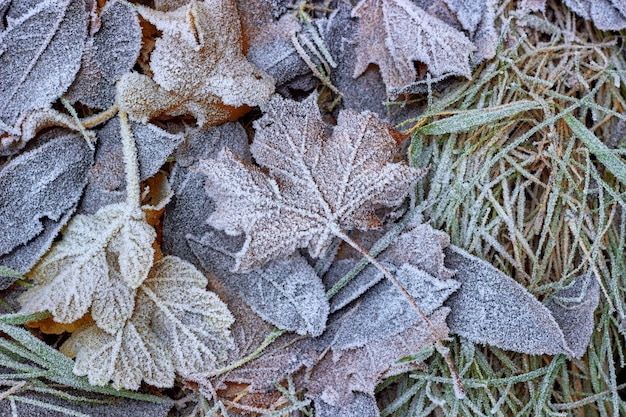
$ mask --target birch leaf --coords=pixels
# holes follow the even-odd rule
[[[256,135],[251,150],[256,162],[269,170],[269,176],[257,167],[245,163],[226,149],[216,160],[200,162],[200,170],[207,175],[207,188],[216,201],[216,210],[208,217],[210,225],[231,235],[246,234],[246,239],[242,249],[236,256],[235,270],[239,272],[247,271],[272,259],[284,259],[298,248],[307,247],[311,256],[318,257],[326,250],[335,235],[343,230],[376,228],[381,222],[375,215],[376,208],[398,206],[406,196],[411,185],[424,174],[423,170],[411,168],[401,163],[391,163],[396,144],[391,128],[378,120],[374,114],[367,112],[359,114],[349,111],[341,112],[331,138],[325,138],[325,127],[316,104],[316,94],[299,103],[275,96],[262,108],[266,114],[255,123]]]
[[[168,256],[157,262],[138,291],[136,308],[132,316],[116,333],[110,334],[93,325],[75,333],[62,348],[70,356],[76,356],[74,371],[77,375],[87,375],[93,385],[104,385],[111,381],[116,388],[138,389],[142,380],[157,387],[171,387],[174,383],[174,372],[184,376],[213,369],[223,363],[232,347],[232,341],[229,329],[234,320],[225,304],[213,293],[206,291],[207,279],[192,265],[176,257]]]
[[[394,91],[413,83],[418,76],[413,63],[414,61],[424,63],[432,75],[437,78],[447,75],[459,75],[471,78],[470,55],[474,48],[472,42],[462,33],[435,17],[430,15],[410,0],[361,0],[352,11],[352,17],[359,17],[359,27],[356,65],[354,71],[355,78],[364,73],[369,64],[378,64],[389,95],[395,95]]]
[[[9,19],[7,28],[0,35],[0,82],[4,86],[0,91],[0,119],[5,125],[13,126],[19,115],[33,109],[48,107],[55,100],[70,86],[79,69],[87,30],[86,12],[83,2],[71,0],[46,0],[38,3],[33,8],[13,19]]]
[[[273,91],[274,83],[272,79],[248,61],[243,54],[242,34],[238,13],[233,0],[208,0],[204,2],[194,1],[171,12],[162,12],[138,6],[141,15],[163,33],[156,43],[150,59],[150,67],[154,74],[153,80],[157,84],[150,87],[150,81],[144,77],[127,78],[118,88],[121,105],[126,108],[130,115],[141,120],[160,113],[171,113],[170,109],[175,106],[191,112],[198,120],[199,125],[216,124],[239,115],[237,109],[245,105],[256,106],[266,100]],[[145,93],[134,87],[133,83],[141,83],[152,94],[142,98]],[[159,101],[150,103],[151,98]]]
[[[110,333],[115,333],[124,325],[124,321],[131,316],[134,306],[134,290],[145,280],[152,265],[154,250],[152,246],[156,233],[145,221],[145,214],[138,208],[133,208],[126,204],[118,204],[103,207],[95,215],[78,215],[74,217],[63,234],[63,239],[54,246],[29,275],[38,285],[21,296],[22,309],[29,312],[50,311],[58,323],[70,323],[82,317],[91,307],[94,320],[103,329]]]
[[[53,130],[42,137],[42,145],[13,159],[0,170],[0,188],[2,192],[0,203],[0,254],[11,258],[8,265],[25,273],[49,247],[60,228],[65,224],[76,206],[86,182],[86,174],[91,164],[93,156],[84,139],[77,135],[58,130]],[[47,237],[37,244],[38,248],[34,254],[30,253],[29,242],[43,234]],[[5,263],[6,257],[0,257],[0,263]]]

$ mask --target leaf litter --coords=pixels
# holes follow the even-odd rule
[[[406,415],[410,410],[470,415],[487,403],[490,413],[517,407],[504,401],[510,395],[525,406],[518,415],[545,410],[588,410],[578,391],[590,392],[595,405],[620,409],[614,359],[601,363],[610,350],[611,315],[625,316],[613,275],[618,274],[624,238],[620,139],[604,140],[621,116],[619,88],[623,59],[611,52],[615,44],[575,27],[576,17],[558,2],[523,2],[526,9],[496,2],[379,0],[308,2],[238,0],[154,2],[151,7],[123,1],[61,1],[1,3],[0,56],[8,85],[0,99],[1,141],[0,178],[5,177],[5,212],[17,220],[5,224],[5,249],[0,259],[13,299],[21,293],[21,316],[0,315],[0,325],[9,338],[0,345],[0,357],[18,354],[18,362],[3,359],[2,365],[24,372],[43,350],[66,372],[65,384],[82,389],[147,389],[177,400],[174,415],[257,414],[301,412],[322,415]],[[602,30],[620,30],[623,20],[620,2],[566,2],[567,7]],[[19,401],[56,412],[54,400],[18,396],[23,384],[3,395],[14,415]],[[603,392],[587,375],[594,367],[572,374],[564,357],[603,365]],[[53,344],[74,361],[16,326],[30,321],[34,334],[49,342],[45,332],[66,332]],[[562,76],[545,75],[533,59],[548,50],[563,60],[545,68]],[[520,146],[546,125],[549,131],[538,146],[539,158]],[[570,379],[583,382],[578,390],[550,395],[555,380],[568,387]],[[574,135],[568,145],[553,139],[565,129]],[[595,97],[597,102],[569,97],[573,90]],[[598,201],[591,210],[577,212],[577,204]],[[398,132],[379,118],[404,122]],[[569,194],[560,191],[564,180],[577,184]],[[534,382],[540,384],[518,394],[512,388]],[[540,113],[547,119],[534,127],[525,126]],[[609,302],[597,322],[600,296]],[[557,355],[549,365],[541,364],[541,354]],[[565,42],[548,44],[541,31]],[[483,181],[491,169],[511,167]],[[535,221],[513,220],[532,211]],[[498,138],[513,138],[514,143],[494,145]],[[450,185],[451,171],[465,178]],[[24,184],[33,183],[33,193],[23,193]],[[534,355],[511,356],[501,349]],[[371,97],[358,87],[372,85]],[[495,376],[499,360],[505,376]],[[546,199],[536,197],[557,186]],[[411,142],[405,164],[406,137]],[[515,358],[530,358],[521,367]],[[585,197],[575,194],[581,183]]]

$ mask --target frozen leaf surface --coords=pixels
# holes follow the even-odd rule
[[[46,0],[38,3],[32,8],[13,19],[9,19],[7,28],[0,35],[0,82],[2,86],[0,90],[0,119],[6,126],[13,126],[21,113],[34,109],[47,107],[69,88],[79,68],[87,31],[87,22],[84,2],[71,0]]]
[[[233,347],[229,329],[234,320],[225,304],[213,293],[206,291],[207,279],[192,265],[176,257],[168,256],[156,263],[150,274],[138,291],[137,306],[131,318],[114,334],[107,333],[95,326],[88,327],[74,334],[64,346],[66,353],[76,355],[75,374],[88,376],[90,383],[101,386],[113,380],[114,386],[137,390],[142,380],[157,387],[170,387],[174,384],[174,372],[184,376],[213,369],[227,359],[227,350]]]
[[[564,3],[574,12],[586,20],[592,20],[595,26],[601,30],[621,30],[626,28],[626,3],[622,0],[564,0]]]
[[[580,358],[584,355],[594,328],[594,313],[598,305],[600,297],[600,287],[594,273],[590,273],[585,275],[577,277],[569,286],[557,292],[545,306],[551,311],[554,318],[562,330],[566,340],[575,358]]]
[[[197,118],[200,125],[216,124],[238,114],[236,109],[244,105],[255,106],[266,100],[273,91],[274,83],[271,78],[248,61],[243,54],[241,28],[238,13],[233,0],[209,0],[205,2],[194,1],[171,12],[162,12],[143,7],[137,7],[142,16],[163,33],[157,41],[150,59],[150,67],[154,74],[153,79],[137,74],[125,77],[118,86],[120,104],[135,118],[144,121],[159,114],[170,114],[190,112]]]
[[[64,131],[56,130],[44,135],[42,145],[13,159],[6,165],[0,169],[0,188],[2,195],[0,202],[0,255],[10,254],[15,249],[19,250],[41,234],[52,229],[58,231],[68,220],[67,214],[72,212],[78,201],[86,182],[85,176],[91,165],[93,156],[84,139],[78,135],[68,133]],[[48,248],[54,238],[53,233],[46,238]],[[24,266],[35,261],[25,261]],[[13,262],[23,263],[22,259]]]
[[[361,392],[355,392],[353,397],[349,403],[338,406],[332,406],[321,399],[315,400],[315,415],[318,417],[380,417],[380,411],[378,408],[376,399],[373,395],[369,395]]]
[[[312,257],[319,257],[341,230],[376,228],[381,223],[374,213],[377,208],[397,206],[405,198],[411,185],[425,173],[421,170],[391,162],[396,144],[389,126],[379,121],[374,114],[367,112],[359,114],[349,111],[340,112],[337,125],[331,137],[325,138],[325,127],[316,104],[316,94],[300,103],[274,96],[264,107],[265,115],[255,123],[256,136],[251,148],[252,154],[258,164],[269,169],[270,175],[240,160],[227,149],[215,160],[201,162],[200,168],[207,176],[207,188],[216,201],[216,209],[209,217],[209,224],[231,235],[245,234],[246,238],[242,250],[237,253],[235,269],[243,273],[272,259],[285,258],[297,249],[307,247]]]
[[[24,294],[21,299],[24,311],[34,312],[49,310],[57,322],[70,323],[80,318],[91,308],[92,315],[98,326],[110,333],[116,333],[131,315],[134,307],[135,289],[145,280],[152,265],[154,250],[152,246],[156,233],[145,221],[145,214],[139,209],[126,204],[118,204],[103,207],[95,215],[78,215],[73,218],[64,233],[63,237],[29,274],[39,285]]]
[[[463,336],[475,343],[487,343],[503,349],[530,354],[557,354],[564,353],[572,357],[572,353],[559,326],[548,309],[516,282],[485,261],[470,255],[458,248],[451,246],[445,249],[445,261],[447,268],[456,269],[455,280],[460,281],[461,287],[444,303],[451,311],[447,321],[451,332]]]
[[[394,91],[413,83],[418,76],[413,61],[424,63],[433,77],[438,78],[447,75],[459,75],[471,78],[470,55],[475,47],[467,36],[436,17],[430,15],[416,4],[408,0],[361,0],[352,11],[352,16],[359,18],[357,59],[353,77],[361,75],[371,63],[378,65],[389,95],[395,95]]]
[[[395,364],[399,359],[417,352],[434,344],[432,335],[425,325],[419,323],[394,336],[380,338],[369,342],[363,346],[358,348],[336,351],[328,351],[324,357],[309,372],[306,383],[309,396],[323,401],[332,407],[347,408],[355,401],[355,396],[357,392],[373,396],[375,388],[383,379],[415,368],[414,364]],[[448,332],[445,320],[449,310],[445,308],[439,308],[429,318],[439,336],[445,338]]]
[[[231,245],[232,237],[208,232],[199,241],[189,240],[188,244],[205,269],[213,272],[227,287],[231,288],[251,306],[254,311],[267,321],[282,329],[296,332],[301,335],[308,334],[318,336],[324,331],[329,311],[329,304],[320,278],[302,256],[295,254],[283,261],[274,261],[245,273],[233,273],[228,270],[234,264],[233,253],[228,253],[227,248]]]
[[[107,3],[99,16],[100,22],[99,30],[88,41],[83,54],[81,68],[67,95],[73,101],[80,101],[88,106],[100,108],[107,108],[113,105],[115,98],[115,89],[114,84],[121,76],[132,68],[139,54],[142,35],[137,13],[127,4],[115,0]]]
[[[377,284],[360,297],[344,315],[338,322],[331,345],[334,350],[343,350],[357,347],[361,347],[374,340],[395,335],[422,321],[418,314],[403,294],[389,280],[383,280]],[[440,280],[409,264],[405,264],[396,269],[392,264],[386,266],[409,292],[426,315],[430,315],[436,309],[442,306],[444,302],[460,285],[454,280]]]

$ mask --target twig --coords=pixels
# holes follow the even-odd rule
[[[126,203],[134,207],[139,207],[140,199],[139,170],[137,160],[137,150],[128,119],[127,113],[121,109],[119,112],[123,150],[123,154],[125,166],[126,178],[126,191],[127,189]]]

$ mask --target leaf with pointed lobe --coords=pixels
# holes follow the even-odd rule
[[[13,126],[20,115],[30,110],[47,107],[67,90],[79,69],[87,31],[87,22],[84,2],[71,0],[45,0],[37,3],[26,11],[21,12],[13,19],[8,19],[8,26],[0,35],[0,83],[3,87],[0,91],[0,121],[7,126]]]
[[[345,111],[339,114],[338,123],[330,139],[325,137],[325,126],[321,119],[315,94],[300,103],[275,96],[262,107],[266,114],[255,123],[256,135],[251,150],[256,162],[269,170],[269,176],[259,168],[246,163],[227,150],[215,160],[201,162],[199,167],[207,176],[207,187],[216,204],[216,209],[209,217],[209,224],[231,235],[247,235],[243,247],[236,257],[235,271],[244,272],[273,259],[283,259],[299,248],[308,248],[311,256],[318,257],[324,252],[336,234],[343,230],[376,228],[381,222],[375,215],[376,208],[398,206],[406,196],[413,183],[423,176],[425,171],[409,167],[401,163],[392,163],[396,142],[389,126],[379,121],[373,113]]]
[[[471,77],[470,56],[475,47],[466,35],[433,16],[409,0],[361,0],[352,11],[352,17],[359,17],[359,25],[356,67],[353,74],[355,78],[362,74],[371,63],[378,64],[389,95],[416,81],[417,73],[413,61],[424,63],[433,77],[437,78],[447,74]]]
[[[95,215],[77,215],[69,223],[62,238],[28,275],[38,284],[20,297],[23,311],[34,312],[49,310],[57,322],[69,323],[81,318],[91,307],[96,313],[94,319],[100,327],[110,333],[115,333],[124,325],[124,321],[131,316],[134,306],[134,289],[140,286],[147,276],[153,262],[154,250],[152,246],[156,233],[145,221],[145,214],[138,208],[133,208],[126,204],[104,206]]]

